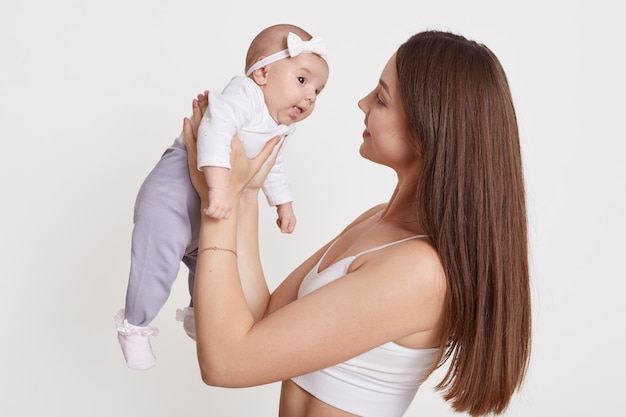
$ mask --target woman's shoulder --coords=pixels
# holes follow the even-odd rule
[[[446,291],[446,281],[444,267],[436,250],[428,236],[420,235],[413,235],[392,240],[380,246],[384,250],[375,250],[360,258],[354,263],[354,268],[359,268],[373,276],[381,276],[388,285],[393,282],[394,287],[410,292],[419,293],[427,293],[434,297],[442,297]]]
[[[425,269],[433,271],[443,269],[440,258],[428,235],[414,233],[403,228],[401,233],[395,232],[389,233],[383,241],[376,249],[386,249],[383,251],[377,250],[379,256],[372,256],[370,259],[403,267],[409,269]]]

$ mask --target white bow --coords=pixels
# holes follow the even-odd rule
[[[257,69],[269,64],[288,57],[295,57],[302,53],[314,53],[318,55],[327,62],[326,50],[324,41],[319,37],[314,37],[309,41],[304,41],[296,34],[289,32],[287,39],[288,48],[277,52],[258,61],[247,70],[246,75],[247,77]]]
[[[304,41],[297,35],[289,31],[287,38],[287,43],[289,55],[291,57],[297,56],[301,53],[314,53],[320,56],[325,59],[326,55],[326,47],[324,41],[319,37],[312,37],[312,39],[308,41]]]

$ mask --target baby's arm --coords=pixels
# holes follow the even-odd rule
[[[284,149],[286,142],[283,142],[283,146],[279,151],[276,160],[263,185],[263,190],[270,206],[276,206],[278,217],[276,222],[282,233],[292,233],[296,225],[296,218],[292,207],[293,196],[289,184],[285,158]],[[286,135],[282,141],[286,141],[290,135]]]
[[[293,212],[292,202],[286,202],[288,203],[281,204],[277,206],[277,211],[278,215],[277,224],[280,229],[282,233],[292,233],[295,227],[296,223],[296,219],[294,211]]]
[[[204,174],[205,179],[208,186],[208,199],[209,205],[204,209],[204,213],[209,216],[216,219],[227,219],[231,214],[232,203],[229,191],[230,179],[230,169],[221,167],[211,166],[205,166],[201,168]]]

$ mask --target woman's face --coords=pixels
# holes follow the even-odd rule
[[[396,58],[395,53],[387,63],[383,70],[378,84],[373,91],[359,101],[358,106],[365,114],[365,129],[363,133],[363,142],[360,148],[360,153],[363,157],[380,164],[388,166],[399,172],[403,168],[414,167],[418,154],[414,146],[410,143],[405,115],[400,96],[396,65]]]

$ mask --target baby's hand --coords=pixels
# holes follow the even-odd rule
[[[216,219],[227,219],[230,215],[232,207],[231,199],[228,188],[221,188],[209,187],[208,198],[209,203],[208,207],[204,209],[204,213],[209,216]]]
[[[296,222],[296,218],[292,207],[292,203],[290,202],[277,206],[277,211],[278,215],[277,224],[280,229],[282,233],[292,233],[295,228]]]

